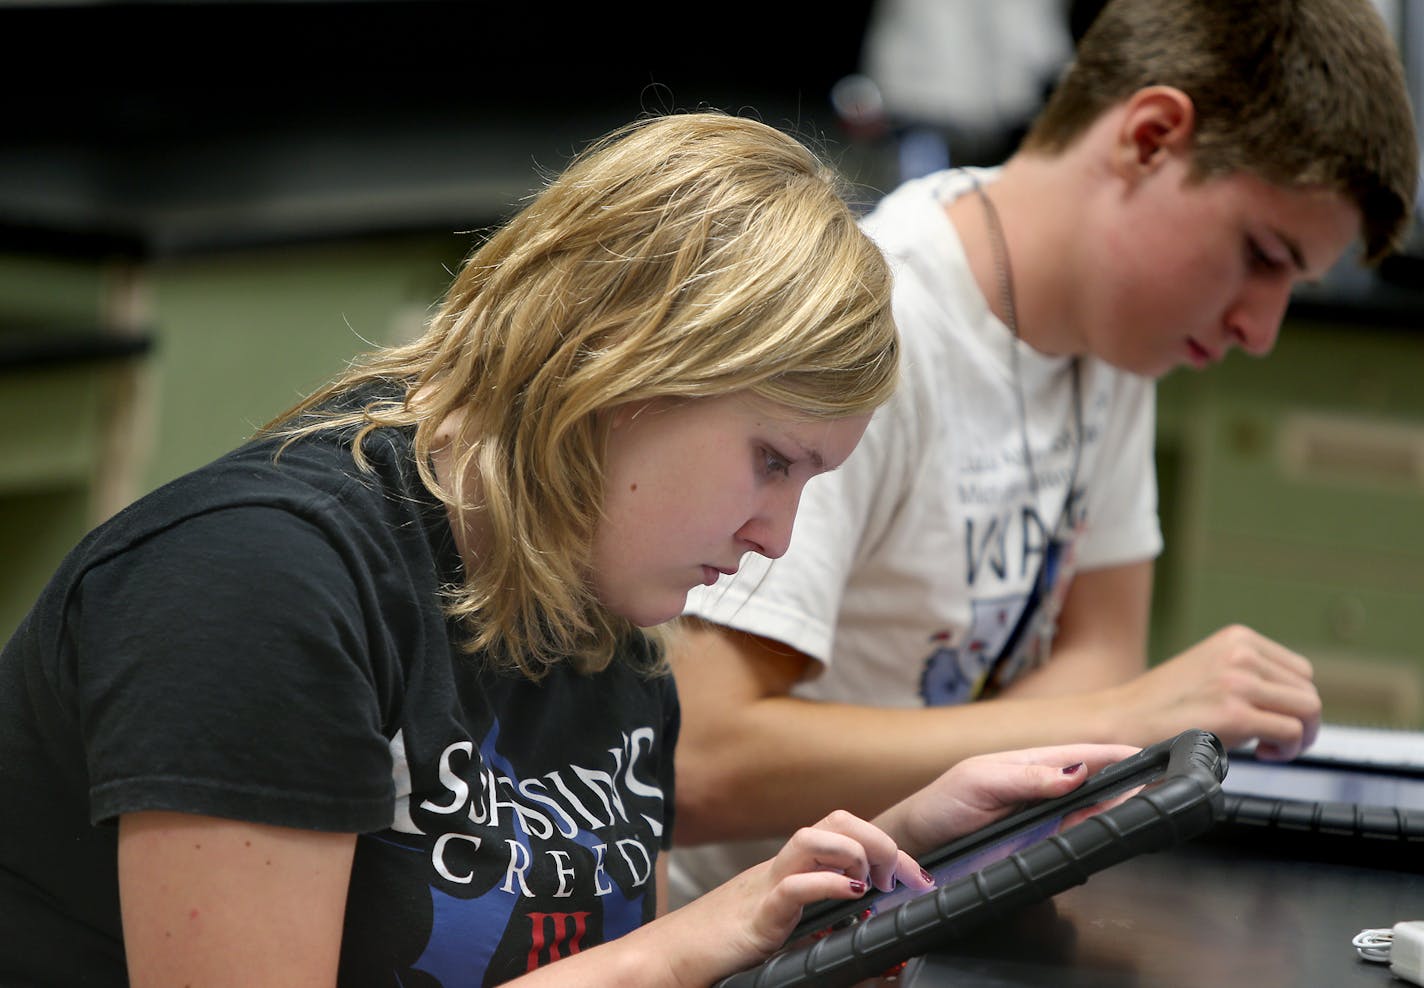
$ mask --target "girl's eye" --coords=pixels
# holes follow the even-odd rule
[[[789,475],[790,461],[773,450],[764,447],[761,452],[763,457],[763,472],[768,475],[774,475],[779,474],[783,476]]]

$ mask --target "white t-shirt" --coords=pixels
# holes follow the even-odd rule
[[[748,554],[739,573],[688,595],[687,613],[788,644],[823,664],[822,673],[796,685],[795,696],[892,708],[968,703],[1045,659],[1057,609],[1073,572],[1151,559],[1162,549],[1153,458],[1154,384],[1092,358],[1046,357],[1017,340],[987,306],[944,206],[973,187],[965,170],[950,170],[907,182],[882,201],[863,225],[888,256],[895,275],[894,311],[902,339],[902,381],[893,400],[877,412],[861,443],[839,470],[810,482],[804,491],[788,553],[774,562]],[[672,857],[674,905],[775,852],[776,842],[677,850]],[[996,172],[974,171],[987,186]]]

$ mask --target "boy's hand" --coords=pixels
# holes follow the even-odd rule
[[[1312,679],[1312,666],[1304,657],[1247,627],[1231,625],[1170,660],[1152,668],[1115,691],[1121,694],[1120,714],[1138,727],[1134,734],[1145,728],[1159,739],[1185,729],[1196,728],[1214,731],[1228,749],[1259,738],[1257,754],[1265,759],[1286,760],[1296,757],[1315,740],[1321,717],[1321,700]]]

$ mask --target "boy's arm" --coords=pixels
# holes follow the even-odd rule
[[[796,682],[815,671],[815,660],[779,642],[708,623],[689,621],[668,654],[678,681],[683,720],[677,755],[677,842],[681,844],[781,835],[839,806],[868,818],[929,783],[950,766],[972,755],[1053,744],[1100,742],[1146,745],[1192,727],[1215,731],[1229,747],[1260,737],[1262,753],[1289,759],[1312,740],[1320,719],[1320,702],[1305,658],[1240,625],[1226,628],[1168,662],[1142,672],[1151,570],[1135,564],[1081,574],[1062,615],[1060,653],[1030,680],[997,699],[956,706],[926,708],[884,708],[803,700],[789,695]],[[1111,674],[1093,667],[1097,647],[1112,651]]]
[[[713,624],[688,620],[669,650],[682,708],[682,724],[677,753],[677,844],[782,835],[839,807],[869,818],[939,777],[949,767],[975,754],[1105,738],[1111,734],[1089,696],[1038,698],[1011,702],[997,701],[954,707],[901,709],[815,702],[789,696],[792,686],[815,665],[812,659],[780,643]]]
[[[1006,687],[999,696],[1017,698],[1079,693],[1121,685],[1145,671],[1152,584],[1152,561],[1140,562],[1081,572],[1074,576],[1060,613],[1050,661]]]

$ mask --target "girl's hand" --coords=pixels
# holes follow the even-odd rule
[[[1068,794],[1095,772],[1140,750],[1133,746],[1110,744],[1079,744],[1035,748],[971,757],[955,765],[930,784],[876,817],[875,823],[897,839],[905,850],[918,855],[984,826],[1029,803]]]
[[[660,936],[670,963],[678,967],[673,980],[679,984],[703,983],[757,964],[782,946],[801,918],[803,907],[827,899],[855,900],[873,889],[890,890],[899,882],[919,891],[931,887],[930,877],[879,828],[847,812],[835,811],[815,825],[798,830],[773,859],[755,866],[645,929]]]
[[[581,952],[531,974],[527,984],[605,984],[703,986],[762,961],[784,945],[808,905],[827,899],[855,900],[876,889],[889,891],[898,882],[919,892],[931,888],[932,880],[890,834],[911,840],[916,854],[987,824],[1028,802],[1061,795],[1074,789],[1093,772],[1138,750],[1126,745],[1073,745],[1032,749],[968,758],[870,823],[842,810],[834,812],[813,826],[798,830],[775,857],[742,873],[685,906],[613,942]]]

